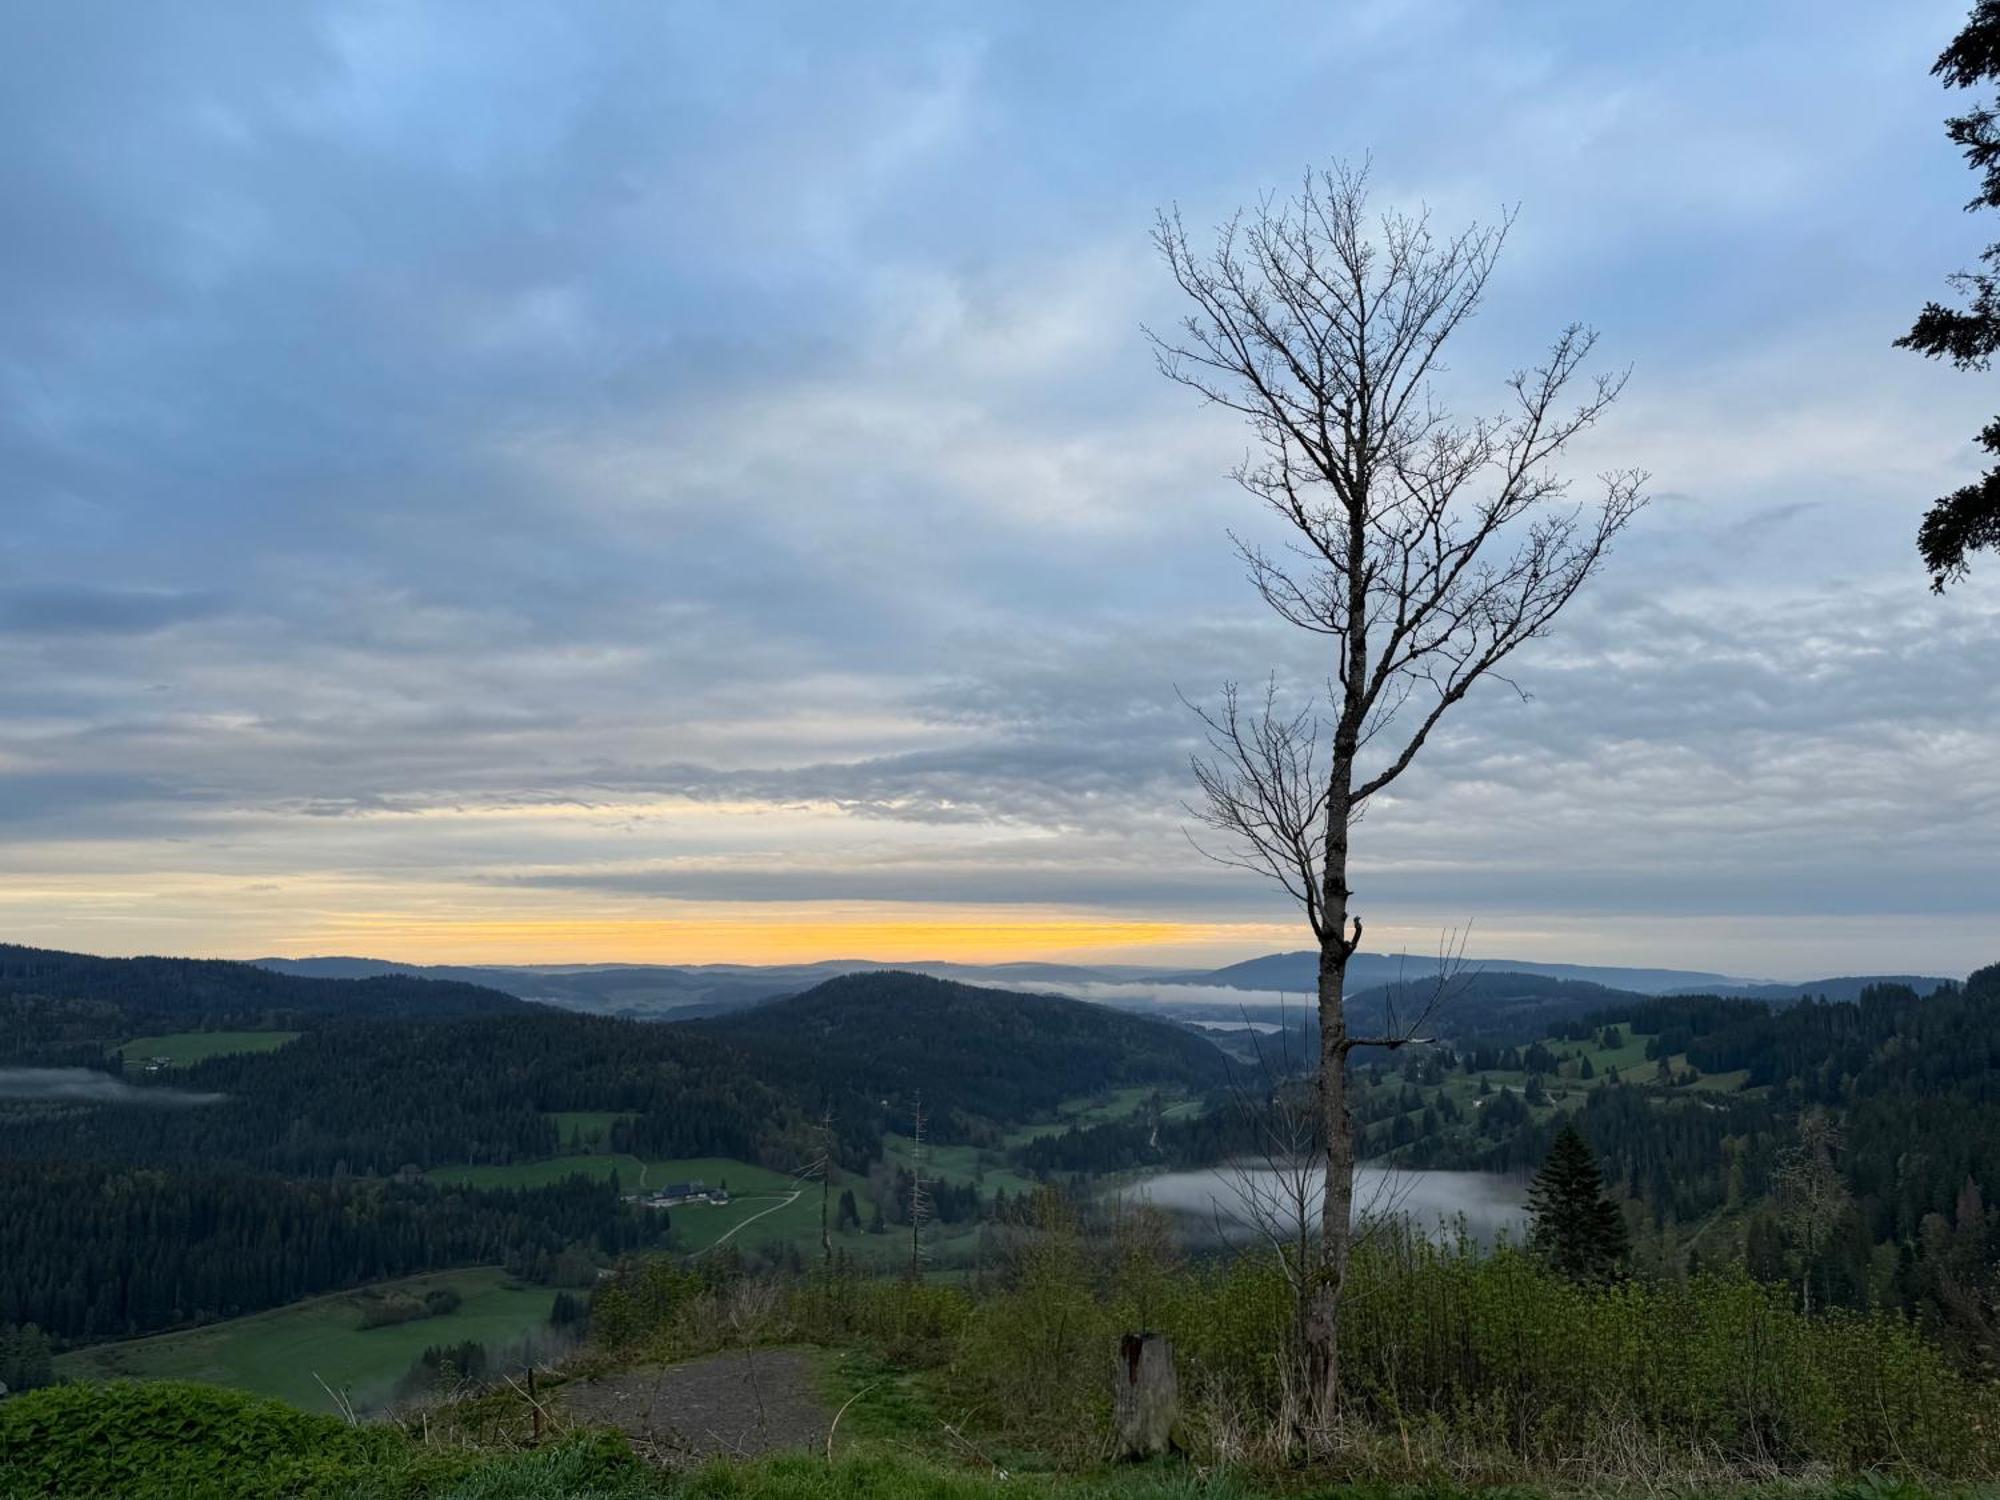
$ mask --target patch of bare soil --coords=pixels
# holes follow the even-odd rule
[[[683,1465],[718,1456],[747,1457],[770,1452],[823,1449],[832,1415],[818,1399],[811,1363],[807,1355],[791,1350],[741,1350],[678,1365],[630,1370],[562,1386],[558,1400],[568,1415],[580,1424],[615,1428],[628,1435],[639,1453],[666,1464]]]

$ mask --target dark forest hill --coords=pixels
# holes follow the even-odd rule
[[[293,1029],[337,1018],[400,1020],[527,1014],[532,1008],[512,996],[466,984],[398,976],[345,980],[290,976],[239,962],[160,957],[108,958],[0,944],[0,1061],[51,1065],[104,1066],[106,1049],[134,1035],[196,1030]]]
[[[1019,1121],[1045,1114],[1065,1099],[1127,1084],[1168,1084],[1201,1089],[1223,1082],[1227,1071],[1220,1051],[1192,1030],[1061,997],[986,989],[908,972],[888,971],[832,979],[803,994],[717,1019],[690,1023],[688,1028],[728,1041],[757,1059],[766,1076],[783,1075],[836,1100],[874,1101],[886,1110],[891,1128],[905,1128],[909,1109],[921,1093],[940,1138],[965,1137],[983,1122]]]
[[[1555,1024],[1612,1007],[1646,1002],[1646,995],[1601,984],[1518,972],[1467,971],[1447,978],[1431,977],[1377,986],[1348,997],[1349,1031],[1359,1034],[1394,1035],[1414,1024],[1434,1001],[1437,1009],[1424,1033],[1463,1043],[1474,1041],[1523,1042],[1542,1036]]]
[[[809,1119],[818,1117],[818,1097],[722,1041],[689,1030],[522,1006],[520,1014],[420,1022],[347,1020],[323,1024],[280,1050],[219,1055],[174,1071],[171,1090],[219,1097],[218,1102],[172,1109],[76,1107],[0,1116],[0,1153],[182,1167],[221,1165],[304,1176],[511,1162],[555,1155],[561,1147],[551,1113],[576,1110],[618,1112],[614,1149],[652,1156],[718,1156],[791,1161],[803,1153]],[[873,1154],[873,1138],[857,1134],[847,1152],[861,1161]]]
[[[871,965],[832,963],[780,966],[720,965],[688,966],[646,965],[506,966],[412,965],[358,957],[318,957],[302,959],[263,958],[253,961],[260,968],[303,977],[346,979],[393,975],[459,982],[493,989],[521,999],[571,1010],[639,1019],[682,1019],[725,1012],[798,992],[836,974]]]
[[[1592,983],[1547,978],[1529,973],[1467,973],[1441,984],[1436,976],[1369,988],[1347,996],[1347,1014],[1350,1034],[1380,1036],[1404,1034],[1420,1021],[1434,1000],[1437,1008],[1420,1030],[1424,1036],[1457,1044],[1527,1044],[1545,1035],[1553,1026],[1609,1008],[1647,1003],[1651,996]],[[1222,1028],[1241,1027],[1246,1020],[1267,1025],[1282,1019],[1286,1040],[1255,1045],[1232,1039],[1229,1050],[1243,1062],[1292,1058],[1302,1067],[1317,1056],[1317,1010],[1308,996],[1280,1011],[1275,1007],[1232,1007],[1223,1003],[1201,1003],[1184,1006],[1158,1002],[1125,1008],[1157,1019],[1195,1022]]]
[[[393,975],[347,980],[286,975],[244,962],[166,957],[110,958],[0,944],[0,997],[30,996],[103,1002],[191,1019],[210,1013],[238,1015],[263,1011],[356,1017],[411,1018],[521,1012],[524,1003],[503,992],[464,983]]]
[[[2000,1242],[2000,964],[1927,996],[1901,985],[1872,985],[1853,1000],[1806,1000],[1778,1007],[1738,996],[1671,996],[1617,1006],[1560,1026],[1529,1048],[1411,1054],[1368,1076],[1357,1111],[1370,1153],[1410,1165],[1526,1173],[1542,1160],[1563,1118],[1575,1119],[1621,1192],[1635,1198],[1666,1241],[1697,1243],[1704,1262],[1739,1260],[1761,1278],[1810,1284],[1815,1303],[1911,1310],[1983,1348],[2000,1325],[2000,1295],[1989,1247]],[[1834,1185],[1811,1196],[1825,1220],[1807,1235],[1802,1183],[1816,1172]]]

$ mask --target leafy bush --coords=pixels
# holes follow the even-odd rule
[[[243,1393],[178,1382],[59,1386],[0,1403],[0,1497],[116,1497],[120,1500],[406,1500],[616,1500],[669,1493],[661,1477],[634,1458],[621,1440],[600,1434],[573,1438],[534,1452],[499,1454],[422,1447],[394,1426],[356,1426]]]
[[[403,1292],[379,1293],[371,1292],[357,1296],[354,1300],[359,1313],[357,1326],[363,1330],[396,1325],[430,1316],[425,1301]]]
[[[0,1495],[152,1497],[199,1495],[223,1500],[340,1493],[364,1475],[382,1479],[381,1493],[401,1493],[422,1481],[424,1469],[444,1479],[453,1461],[441,1458],[420,1462],[400,1435],[385,1429],[361,1428],[238,1392],[176,1382],[55,1386],[0,1404]]]

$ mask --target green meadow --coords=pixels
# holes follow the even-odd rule
[[[433,1288],[450,1287],[460,1293],[462,1304],[451,1314],[362,1330],[354,1292],[334,1294],[194,1329],[86,1348],[58,1357],[58,1373],[77,1379],[149,1378],[195,1380],[275,1397],[314,1411],[336,1410],[326,1386],[364,1405],[382,1400],[425,1347],[474,1340],[496,1351],[545,1325],[557,1291],[516,1283],[495,1267],[438,1272],[376,1285],[375,1290],[407,1292],[419,1298]]]
[[[600,1179],[616,1174],[624,1192],[654,1191],[671,1183],[700,1179],[712,1188],[726,1184],[732,1194],[789,1193],[799,1184],[786,1174],[737,1160],[719,1158],[647,1160],[625,1153],[575,1152],[555,1157],[506,1164],[434,1168],[428,1175],[432,1180],[477,1188],[545,1186],[578,1175]]]
[[[124,1043],[117,1050],[128,1067],[140,1067],[157,1059],[163,1059],[166,1066],[181,1067],[215,1056],[237,1053],[272,1051],[296,1039],[301,1033],[294,1031],[204,1031],[139,1037]]]

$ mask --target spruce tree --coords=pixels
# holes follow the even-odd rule
[[[2000,277],[1995,268],[2000,245],[1991,245],[1982,253],[1983,269],[1951,275],[1949,282],[1962,300],[1956,307],[1927,302],[1910,331],[1896,343],[1930,357],[1943,357],[1962,370],[1987,372],[2000,348]],[[1968,553],[2000,549],[2000,466],[1934,502],[1920,527],[1918,545],[1936,591],[1968,575]],[[2000,81],[2000,0],[1978,0],[1963,30],[1939,56],[1931,71],[1951,88],[1968,89]],[[1979,190],[1967,208],[2000,208],[2000,101],[1979,103],[1947,121],[1948,134],[1980,177]],[[1984,427],[1976,441],[1989,455],[2000,454],[2000,418]]]
[[[1629,1248],[1627,1227],[1616,1203],[1606,1195],[1595,1155],[1573,1123],[1564,1123],[1531,1186],[1528,1207],[1533,1222],[1529,1243],[1555,1271],[1578,1282],[1604,1282],[1618,1275]]]

